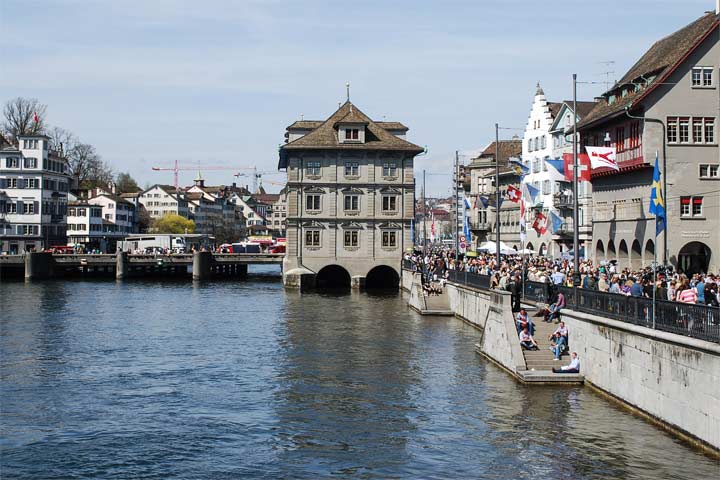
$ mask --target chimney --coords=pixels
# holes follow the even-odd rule
[[[236,182],[233,182],[232,184],[232,188],[235,189],[236,189]]]

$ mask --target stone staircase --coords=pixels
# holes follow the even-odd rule
[[[523,349],[523,354],[525,359],[527,370],[533,371],[550,371],[553,367],[558,368],[570,364],[570,357],[569,353],[563,354],[560,361],[555,361],[553,353],[550,349],[551,343],[548,337],[557,329],[557,324],[553,323],[544,323],[540,317],[531,317],[535,325],[535,333],[534,337],[539,346],[539,350],[529,351]],[[571,331],[569,340],[572,346],[572,333]],[[531,315],[535,312],[528,312]]]
[[[450,308],[447,290],[445,289],[442,294],[436,295],[424,296],[424,309],[422,309],[420,313],[424,315],[454,315],[454,312]]]

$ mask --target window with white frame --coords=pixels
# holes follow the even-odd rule
[[[699,177],[702,179],[720,179],[720,164],[699,164]]]
[[[37,158],[30,157],[26,157],[25,159],[24,157],[24,168],[37,168]]]
[[[320,247],[320,230],[316,229],[311,230],[305,230],[305,246],[310,247]]]
[[[397,247],[397,232],[393,231],[382,231],[382,247]]]
[[[700,67],[693,67],[692,72],[692,87],[713,87],[713,67],[698,66]]]
[[[383,176],[386,177],[396,177],[397,175],[397,166],[395,162],[387,162],[383,164]]]
[[[359,243],[359,231],[355,230],[344,231],[344,247],[358,247]]]
[[[19,168],[20,166],[20,159],[17,157],[7,157],[6,160],[6,167],[9,168]]]
[[[349,211],[359,211],[359,195],[355,194],[349,194],[344,196],[344,210]]]
[[[542,190],[543,194],[547,194],[546,195],[551,193],[550,186],[550,180],[544,180],[542,186]]]
[[[549,156],[545,156],[542,162],[542,171],[544,172],[548,170],[548,166],[546,162],[550,158]]]
[[[317,161],[308,161],[306,164],[306,174],[312,176],[320,176],[321,174],[321,162]]]
[[[357,162],[346,162],[345,165],[344,170],[344,174],[346,177],[353,176],[358,176],[359,174],[359,163]]]
[[[397,210],[397,195],[383,195],[382,200],[382,210],[386,212],[393,212]]]
[[[38,180],[34,178],[28,178],[30,179],[25,179],[25,188],[28,189],[34,189],[38,188]]]
[[[667,117],[667,143],[704,144],[716,144],[715,118],[709,117]]]
[[[355,128],[346,128],[345,131],[345,140],[359,140],[359,129]]]
[[[686,218],[694,218],[703,216],[703,197],[699,196],[684,196],[680,198],[681,213],[681,217]]]

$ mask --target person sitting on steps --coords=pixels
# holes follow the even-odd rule
[[[538,350],[539,348],[537,343],[529,332],[526,326],[519,335],[520,344],[523,349],[528,350]]]
[[[580,361],[578,357],[577,352],[572,352],[571,355],[572,360],[570,364],[566,366],[559,368],[552,368],[553,373],[579,373],[580,365]]]
[[[516,319],[516,326],[518,334],[525,328],[527,328],[530,335],[534,335],[535,331],[535,326],[529,317],[525,309],[521,309],[519,313],[517,314]]]
[[[549,337],[553,344],[550,348],[553,352],[555,357],[554,360],[559,361],[562,354],[568,345],[568,330],[563,321],[561,321],[557,329]]]
[[[560,319],[560,314],[561,310],[565,307],[565,298],[563,292],[558,292],[557,297],[554,303],[546,310],[544,322],[551,322],[555,319]]]

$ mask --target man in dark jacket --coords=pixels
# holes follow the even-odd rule
[[[511,294],[512,306],[512,312],[520,312],[520,301],[522,290],[522,284],[520,280],[519,276],[515,275],[511,280],[509,286],[509,290]]]

